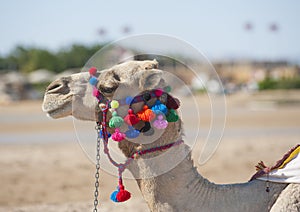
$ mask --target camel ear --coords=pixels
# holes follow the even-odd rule
[[[143,90],[150,90],[155,88],[159,88],[164,86],[165,82],[162,77],[162,73],[163,74],[161,70],[152,69],[150,70],[141,71],[138,77],[138,84],[140,89]]]

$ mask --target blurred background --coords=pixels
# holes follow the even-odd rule
[[[42,99],[46,86],[56,78],[79,72],[90,57],[108,43],[128,36],[146,33],[164,34],[176,37],[189,43],[204,54],[214,67],[224,87],[217,86],[210,74],[203,72],[196,78],[186,72],[184,68],[171,61],[160,61],[162,69],[171,70],[186,82],[195,95],[198,102],[204,106],[200,108],[202,128],[209,128],[211,118],[206,114],[209,109],[209,103],[204,93],[208,92],[214,94],[215,99],[225,93],[227,104],[227,120],[222,141],[216,153],[209,162],[199,168],[204,176],[217,183],[230,183],[247,181],[254,172],[254,166],[260,160],[265,160],[271,165],[293,146],[299,143],[300,129],[300,51],[298,40],[300,36],[299,19],[300,2],[291,0],[283,2],[265,1],[242,2],[235,0],[223,2],[213,1],[185,1],[179,2],[154,0],[150,2],[132,1],[97,1],[91,0],[57,1],[40,1],[35,0],[21,1],[0,1],[0,30],[0,171],[1,190],[0,195],[0,210],[7,211],[52,211],[90,210],[93,196],[94,166],[88,159],[77,143],[71,118],[52,121],[41,110]],[[109,193],[113,190],[115,179],[102,172],[100,197],[103,210],[117,211],[133,209],[145,211],[146,206],[134,181],[129,182],[134,198],[121,206],[108,202]],[[116,54],[128,56],[135,54],[134,49],[120,49]],[[194,150],[196,162],[201,150]],[[187,96],[184,101],[187,105],[191,100]],[[134,59],[148,59],[143,56]],[[241,170],[237,175],[235,169]]]

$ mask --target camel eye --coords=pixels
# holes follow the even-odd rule
[[[109,93],[107,94],[113,93],[116,89],[116,87],[111,87],[113,88],[107,87],[101,87],[100,90],[102,93]]]

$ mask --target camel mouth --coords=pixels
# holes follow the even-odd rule
[[[44,109],[43,107],[43,111],[46,112],[47,116],[52,118],[55,119],[63,118],[67,116],[72,115],[72,106],[69,104],[67,103],[63,105],[58,108],[53,109],[49,110],[44,110]]]
[[[53,101],[49,101],[49,97],[48,99],[46,95],[42,106],[42,108],[43,112],[47,113],[47,116],[52,118],[55,119],[62,118],[67,116],[72,115],[72,97],[70,96],[62,102]]]

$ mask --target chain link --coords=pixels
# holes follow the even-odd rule
[[[100,132],[100,126],[98,125],[96,126],[97,134],[97,141],[96,158],[96,165],[95,182],[94,200],[94,207],[93,212],[97,212],[98,211],[97,208],[99,201],[98,203],[99,189],[99,179],[100,161],[100,147],[101,139],[99,134]]]

